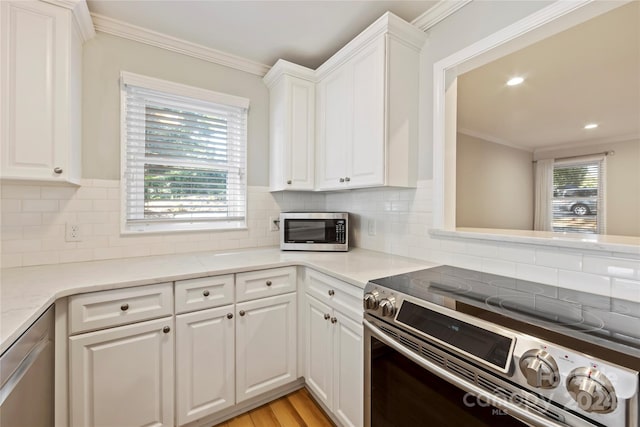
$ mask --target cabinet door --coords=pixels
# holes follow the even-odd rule
[[[358,427],[363,425],[363,335],[363,325],[355,322],[339,312],[335,312],[336,322],[333,326],[334,339],[333,360],[334,388],[333,411],[344,426],[354,426]]]
[[[176,359],[177,425],[183,425],[233,405],[235,396],[234,367],[235,344],[234,333],[233,305],[220,307],[176,316]]]
[[[306,360],[306,368],[305,377],[306,383],[318,398],[320,398],[327,407],[332,408],[332,389],[333,337],[332,333],[334,329],[330,321],[332,311],[329,306],[308,295],[307,294],[306,319],[306,344],[305,348]]]
[[[81,56],[81,45],[73,29],[71,13],[68,9],[41,2],[2,1],[0,33],[2,70],[0,82],[3,92],[1,99],[2,163],[0,168],[2,178],[53,181],[77,181],[79,174],[70,169],[80,165],[70,162],[71,156],[79,161],[80,157],[70,152],[71,141],[79,137],[79,116],[70,117],[70,111],[75,105],[70,103],[71,91],[77,87],[73,78],[82,64],[71,55]],[[77,90],[77,105],[81,99]],[[78,133],[72,133],[77,127]]]
[[[351,143],[352,79],[352,73],[349,65],[345,64],[332,72],[319,83],[319,118],[318,122],[319,130],[319,137],[317,155],[317,170],[316,177],[318,189],[337,189],[346,187],[344,180],[347,175],[347,168],[348,164],[347,157],[348,147]]]
[[[385,85],[384,75],[385,71],[385,37],[381,37],[356,55],[349,61],[353,71],[353,119],[352,142],[348,156],[349,162],[348,169],[349,187],[357,187],[379,185],[384,185],[385,171],[384,159],[385,111],[384,105]]]
[[[289,174],[285,189],[300,190],[312,190],[314,186],[315,106],[315,84],[305,80],[287,76],[289,87],[289,102],[290,114],[288,143],[285,147],[285,161],[288,165]]]
[[[170,317],[69,337],[70,401],[71,425],[79,427],[104,426],[173,426],[174,349],[172,325],[174,321]]]
[[[282,295],[236,304],[236,403],[240,402],[293,381],[297,378],[296,339],[296,293]]]

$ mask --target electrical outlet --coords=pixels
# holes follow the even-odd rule
[[[368,222],[368,235],[371,236],[375,236],[376,234],[376,223],[375,219],[369,219]]]
[[[281,230],[280,229],[280,224],[279,217],[269,217],[269,230],[273,232]]]
[[[66,223],[66,229],[65,240],[68,242],[77,242],[82,241],[82,237],[80,224],[76,223]]]

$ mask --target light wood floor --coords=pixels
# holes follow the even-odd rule
[[[333,427],[334,425],[316,403],[305,388],[303,388],[297,391],[262,406],[234,418],[226,422],[219,424],[213,427],[292,427],[296,426],[307,427]]]

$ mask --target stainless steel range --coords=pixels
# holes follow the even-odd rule
[[[638,427],[640,352],[640,303],[617,299],[448,266],[434,268],[370,281],[365,288],[365,426],[465,425],[490,426],[513,425]]]

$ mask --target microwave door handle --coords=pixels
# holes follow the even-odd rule
[[[422,358],[387,336],[384,332],[367,320],[363,318],[363,326],[374,337],[420,366],[426,369],[459,388],[476,395],[485,397],[487,401],[499,409],[503,410],[510,415],[526,423],[538,426],[566,427],[566,424],[554,422],[549,419],[525,410],[518,406],[512,403],[499,398],[472,384],[468,383],[429,361]]]

